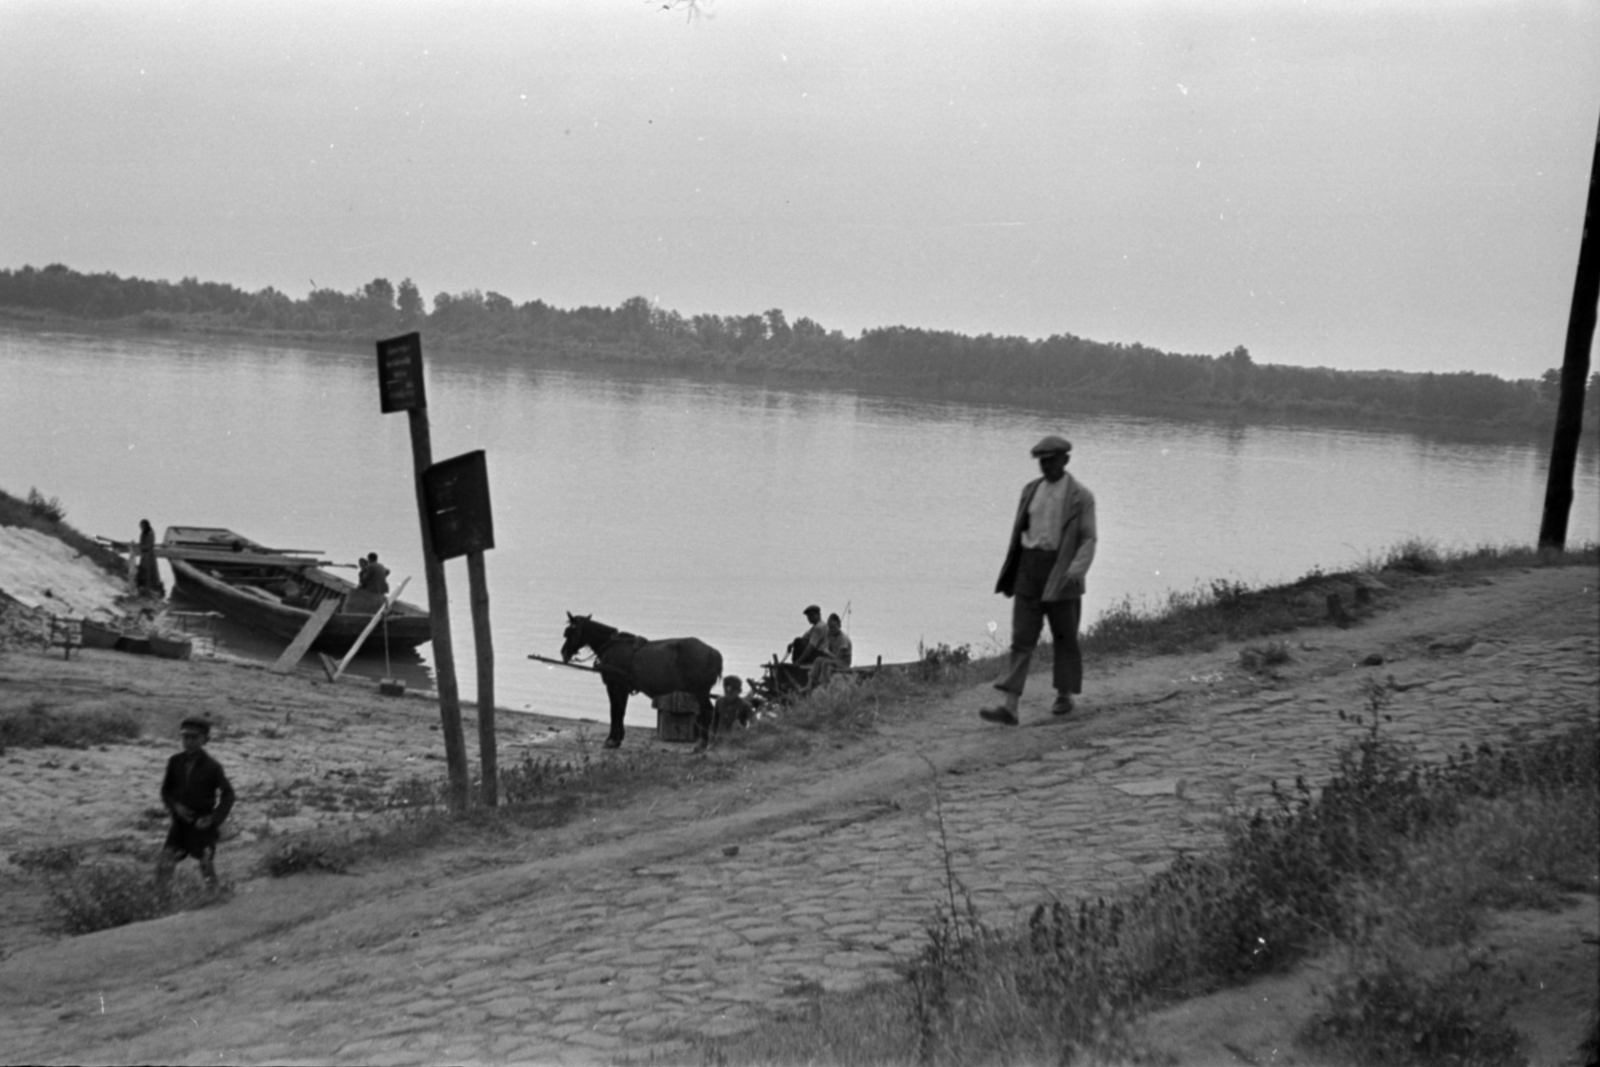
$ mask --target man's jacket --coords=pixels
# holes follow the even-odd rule
[[[1068,484],[1062,515],[1063,524],[1056,561],[1051,571],[1042,600],[1055,601],[1082,598],[1085,588],[1085,576],[1094,557],[1097,540],[1094,496],[1088,488],[1068,474],[1063,474]],[[1035,492],[1044,480],[1042,476],[1026,485],[1022,492],[1005,561],[995,591],[1009,597],[1013,595],[1022,552],[1021,537],[1029,521],[1029,506]]]

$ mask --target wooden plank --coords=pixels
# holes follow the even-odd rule
[[[374,613],[369,622],[336,667],[330,667],[328,658],[324,658],[324,669],[328,672],[330,681],[336,681],[360,649],[379,622],[399,598],[409,581],[409,575]]]
[[[225,549],[189,548],[178,546],[157,546],[154,555],[163,558],[176,558],[190,561],[249,564],[275,565],[289,567],[299,567],[329,565],[339,565],[335,561],[319,559],[315,556],[301,556],[270,552],[250,551],[233,552]]]
[[[292,671],[337,610],[341,602],[340,598],[329,598],[319,606],[290,645],[271,668],[278,672]]]

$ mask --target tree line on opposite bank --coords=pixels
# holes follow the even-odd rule
[[[1402,420],[1544,431],[1553,422],[1560,370],[1551,367],[1540,378],[1510,381],[1485,373],[1362,372],[1256,363],[1243,345],[1221,355],[1171,353],[1137,344],[1105,343],[1061,333],[1042,340],[892,326],[869,329],[854,339],[803,316],[791,323],[780,309],[742,315],[681,314],[632,296],[614,308],[595,306],[561,309],[536,299],[519,304],[496,292],[438,293],[429,309],[415,283],[377,278],[350,294],[320,287],[299,301],[269,287],[251,294],[228,284],[186,278],[176,283],[79,272],[57,264],[0,271],[0,305],[15,317],[33,314],[97,321],[156,332],[191,331],[281,335],[293,339],[359,341],[420,329],[439,350],[471,350],[544,360],[804,375],[818,384],[879,383],[933,390],[964,399],[1051,402],[1368,422]],[[1594,374],[1586,393],[1586,419],[1600,418],[1600,374]]]

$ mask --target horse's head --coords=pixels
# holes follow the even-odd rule
[[[560,651],[560,655],[563,662],[569,662],[587,643],[586,625],[590,622],[590,616],[575,616],[568,611],[567,615],[569,622],[563,634],[564,641]]]

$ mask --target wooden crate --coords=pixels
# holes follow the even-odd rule
[[[656,699],[652,702],[657,711],[657,730],[659,740],[667,742],[693,742],[695,738],[695,723],[698,712],[698,704],[694,697],[686,693],[672,693]]]

